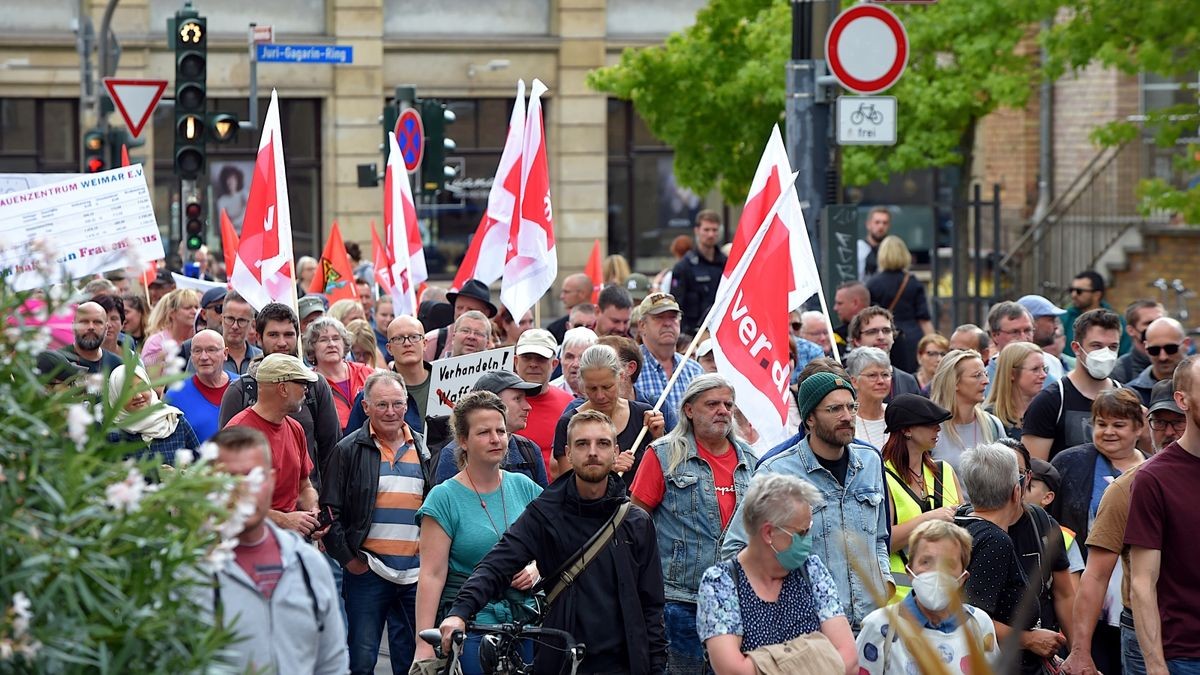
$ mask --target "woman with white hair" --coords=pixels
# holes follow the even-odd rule
[[[133,370],[134,378],[129,378],[130,371],[126,365],[121,365],[113,370],[108,379],[108,406],[120,408],[113,419],[118,430],[109,434],[109,442],[139,444],[144,448],[126,456],[140,461],[151,456],[158,456],[163,464],[174,465],[176,453],[182,449],[196,450],[201,443],[180,409],[161,403],[156,392],[150,385],[150,377],[140,365]]]
[[[883,401],[891,393],[892,377],[892,367],[889,355],[879,348],[862,346],[855,349],[848,355],[846,362],[847,370],[858,396],[859,409],[856,418],[855,437],[865,441],[877,450],[881,450],[887,442],[889,435],[885,420],[886,406]]]
[[[761,473],[754,476],[744,497],[741,516],[749,536],[747,546],[736,557],[708,568],[701,580],[698,593],[697,628],[700,639],[704,642],[712,669],[719,675],[761,671],[757,664],[770,646],[796,642],[791,648],[809,650],[805,657],[810,672],[857,672],[858,661],[853,638],[834,580],[818,556],[812,554],[812,509],[822,503],[821,493],[811,483],[789,474]],[[818,632],[827,639],[809,643],[807,636]]]
[[[365,364],[348,361],[346,357],[353,343],[352,337],[341,321],[328,315],[310,322],[305,332],[303,344],[308,362],[313,364],[313,370],[324,376],[329,383],[340,425],[344,429],[348,423],[353,402],[362,390],[367,378],[376,369]]]

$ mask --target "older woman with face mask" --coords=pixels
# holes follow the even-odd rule
[[[139,461],[155,455],[163,464],[174,465],[176,453],[182,449],[196,450],[200,443],[192,427],[178,408],[161,403],[155,391],[150,385],[150,377],[140,365],[131,371],[126,364],[113,369],[108,381],[108,405],[121,407],[114,417],[117,431],[109,434],[109,442],[138,444],[144,447],[126,456]]]
[[[823,501],[815,486],[798,477],[777,473],[761,473],[754,476],[744,498],[741,513],[748,536],[747,546],[734,558],[708,568],[700,582],[697,610],[697,631],[706,648],[712,668],[718,675],[764,672],[760,659],[771,646],[805,640],[804,636],[819,632],[830,644],[808,646],[811,672],[858,672],[853,637],[833,579],[819,557],[812,554],[812,509]]]
[[[899,604],[875,610],[864,619],[857,641],[859,672],[874,675],[905,675],[926,670],[908,646],[919,639],[938,656],[945,671],[953,675],[976,672],[970,662],[969,640],[973,640],[982,648],[984,657],[993,664],[1000,654],[993,621],[985,612],[962,601],[962,586],[969,575],[967,570],[972,553],[972,536],[960,526],[941,520],[930,520],[919,525],[908,538],[909,561],[907,568],[915,587],[914,592]],[[898,634],[898,641],[891,639]]]

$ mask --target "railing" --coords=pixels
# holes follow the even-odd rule
[[[1093,269],[1101,258],[1129,230],[1166,219],[1158,216],[1144,216],[1138,213],[1136,191],[1138,180],[1146,175],[1147,152],[1144,142],[1140,139],[1103,148],[1078,175],[1072,183],[1055,198],[1041,219],[1033,222],[1002,259],[1000,265],[1016,294],[1037,293],[1059,303],[1066,301],[1065,294],[1073,277],[1081,271]]]

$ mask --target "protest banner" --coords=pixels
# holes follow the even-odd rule
[[[222,282],[214,282],[187,276],[172,271],[171,276],[177,288],[188,288],[203,293],[214,288],[222,288],[226,287],[226,283]]]
[[[430,378],[426,416],[441,416],[450,414],[456,401],[471,389],[482,374],[495,370],[513,371],[513,346],[437,360],[431,363],[432,371]]]
[[[0,277],[6,277],[9,287],[18,291],[36,288],[46,283],[57,283],[129,266],[132,261],[161,259],[165,254],[142,166],[136,165],[94,174],[73,176],[63,181],[0,195]]]

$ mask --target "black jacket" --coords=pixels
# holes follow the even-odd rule
[[[1096,462],[1100,453],[1092,442],[1063,450],[1051,460],[1051,464],[1060,472],[1060,484],[1053,501],[1046,510],[1060,523],[1073,531],[1080,545],[1079,550],[1086,561],[1087,555],[1086,541],[1088,532],[1089,516]]]
[[[320,495],[321,510],[330,509],[333,519],[329,532],[323,537],[326,552],[344,566],[352,559],[358,556],[359,550],[370,529],[377,497],[381,461],[381,454],[369,430],[368,424],[338,442],[326,476],[326,486]],[[420,433],[411,432],[422,466],[426,494],[432,484],[432,477],[429,473],[430,456]]]
[[[706,317],[715,300],[717,289],[728,258],[718,249],[714,252],[714,258],[710,260],[702,257],[696,249],[687,253],[673,266],[672,275],[671,294],[675,297],[681,308],[681,332],[694,335],[699,325]]]
[[[1111,375],[1112,378],[1123,384],[1125,384],[1133,380],[1144,370],[1151,365],[1151,361],[1148,355],[1136,349],[1131,349],[1129,352],[1119,357],[1117,363]]]
[[[654,523],[644,510],[632,506],[609,545],[547,611],[543,626],[566,631],[587,648],[580,672],[628,672],[632,675],[657,675],[665,672],[667,643],[663,621],[664,589]],[[580,500],[573,471],[567,471],[536,498],[481,561],[456,598],[448,614],[468,619],[501,594],[510,584],[512,576],[532,560],[548,575],[556,574],[627,499],[624,481],[610,474],[606,496],[596,501]],[[540,650],[535,657],[535,673],[557,673],[560,664],[552,650]]]

